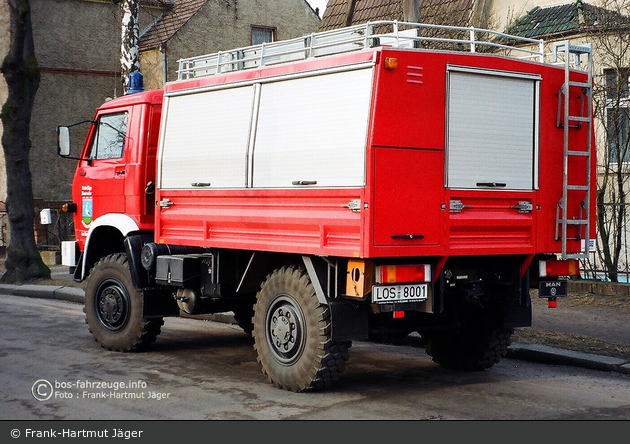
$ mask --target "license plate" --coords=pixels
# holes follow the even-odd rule
[[[539,298],[560,297],[567,297],[567,281],[540,281],[539,284]]]
[[[374,286],[372,290],[372,303],[378,303],[405,302],[419,302],[427,300],[428,296],[428,284],[402,284],[398,285]]]

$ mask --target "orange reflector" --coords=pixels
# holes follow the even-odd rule
[[[578,276],[580,273],[579,264],[579,260],[551,260],[547,261],[539,261],[539,273],[540,277],[570,276]]]
[[[62,205],[61,209],[63,212],[72,213],[76,212],[77,210],[77,204],[75,203],[67,203]]]
[[[376,270],[376,279],[378,283],[429,282],[431,278],[431,266],[427,264],[420,265],[415,265],[379,266]]]
[[[397,68],[398,66],[398,62],[397,58],[391,57],[386,57],[384,61],[384,67],[389,70],[393,70]]]
[[[395,319],[399,319],[404,318],[404,311],[394,311],[393,314],[393,318]]]

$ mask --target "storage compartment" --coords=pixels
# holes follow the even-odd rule
[[[444,198],[443,175],[443,150],[433,150],[378,148],[375,153],[374,245],[437,245],[441,241],[444,222],[441,206]]]
[[[165,255],[157,257],[156,264],[156,282],[163,285],[184,286],[190,286],[194,283],[199,284],[202,270],[202,260],[213,256],[211,255]]]
[[[538,76],[525,74],[457,67],[449,67],[448,78],[447,145],[447,188],[482,189],[531,190],[537,188],[537,178],[536,159],[538,147]]]

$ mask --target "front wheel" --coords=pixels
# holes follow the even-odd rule
[[[156,340],[163,324],[163,318],[143,318],[143,301],[142,292],[134,287],[132,282],[126,254],[122,253],[116,253],[103,258],[95,264],[90,272],[85,289],[85,302],[84,311],[86,315],[86,322],[93,337],[106,349],[118,351],[127,351],[143,349]]]
[[[333,342],[329,307],[319,302],[309,277],[303,268],[294,266],[285,266],[271,273],[261,287],[254,310],[253,329],[254,345],[263,373],[267,376],[269,381],[279,388],[297,392],[329,388],[338,380],[349,357],[348,350],[350,342]]]

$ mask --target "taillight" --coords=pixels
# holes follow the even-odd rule
[[[580,272],[578,260],[548,260],[548,261],[539,261],[539,277],[579,276]]]
[[[420,265],[396,265],[380,266],[376,267],[376,279],[377,283],[394,283],[417,282],[431,282],[431,266],[428,264],[422,264]]]

